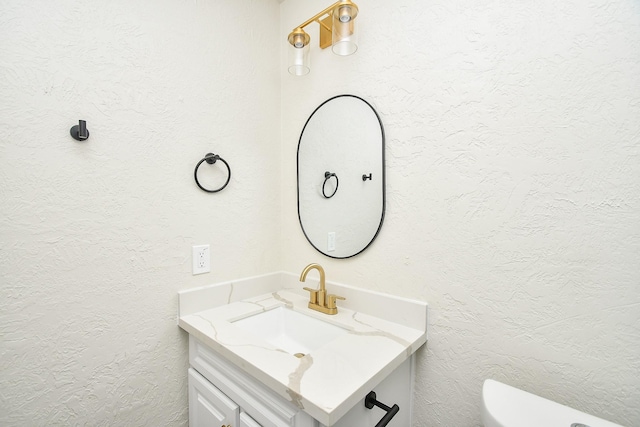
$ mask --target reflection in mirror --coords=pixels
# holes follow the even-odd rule
[[[383,222],[385,206],[384,143],[384,130],[378,114],[368,102],[354,95],[339,95],[324,102],[311,114],[301,133],[298,148],[297,166],[298,172],[298,214],[303,232],[313,247],[328,257],[337,258],[347,258],[359,254],[371,244],[378,234]]]

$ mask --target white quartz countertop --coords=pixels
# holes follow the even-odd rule
[[[179,316],[179,326],[281,396],[294,404],[325,425],[332,425],[357,403],[382,380],[426,342],[426,328],[419,329],[339,306],[339,312],[335,315],[327,315],[307,308],[308,298],[286,289],[283,289]],[[299,358],[271,345],[259,336],[236,326],[232,322],[279,306],[283,306],[346,329],[347,333],[340,336]]]

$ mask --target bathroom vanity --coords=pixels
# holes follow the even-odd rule
[[[383,408],[389,409],[396,404],[401,408],[389,423],[389,427],[410,425],[411,411],[413,356],[416,350],[426,343],[427,304],[330,282],[326,285],[328,290],[345,297],[336,315],[326,315],[308,308],[309,297],[295,274],[280,272],[267,275],[193,289],[179,293],[179,326],[189,333],[189,415],[191,427],[206,426],[374,427],[386,413],[380,406],[365,407],[365,397],[372,391]],[[272,334],[272,329],[278,329],[280,333]]]

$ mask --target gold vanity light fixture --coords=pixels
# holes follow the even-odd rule
[[[320,25],[320,36],[319,45],[323,50],[331,45],[334,53],[338,55],[345,56],[355,53],[357,49],[357,39],[355,31],[355,19],[358,13],[358,6],[349,0],[339,0],[295,28],[288,36],[289,47],[289,73],[299,76],[307,74],[310,70],[309,61],[309,53],[310,37],[303,29],[314,21]]]

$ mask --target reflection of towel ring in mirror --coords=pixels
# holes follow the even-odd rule
[[[229,164],[222,158],[218,155],[211,153],[207,153],[204,158],[199,161],[195,168],[194,172],[194,176],[196,183],[200,189],[206,192],[213,193],[220,191],[226,187],[230,180],[231,172]],[[214,190],[210,190],[205,188],[199,183],[197,175],[198,169],[201,164],[206,161],[209,164],[214,164],[218,160],[222,161],[228,170],[228,176],[225,183],[219,188]]]
[[[337,191],[339,184],[338,178],[336,174],[326,171],[324,175],[325,177],[322,189],[323,196],[326,198],[330,198],[334,196]],[[329,195],[326,194],[325,187],[327,183],[331,177],[335,177],[336,183],[336,185],[334,191]]]

